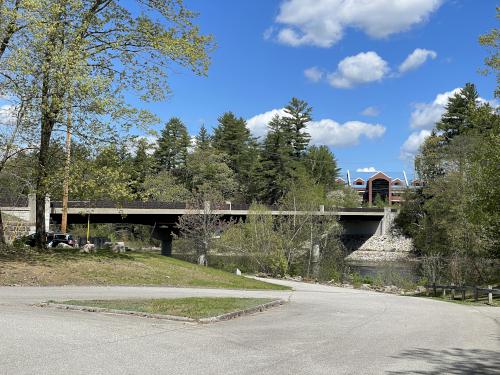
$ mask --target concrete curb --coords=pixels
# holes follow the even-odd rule
[[[246,309],[236,311],[228,313],[213,317],[203,318],[196,320],[200,323],[212,323],[227,320],[233,319],[238,317],[264,311],[266,309],[280,305],[283,305],[287,301],[280,299],[278,299],[273,301]]]
[[[247,309],[239,310],[232,312],[212,317],[196,319],[187,317],[160,314],[156,314],[136,311],[121,310],[104,308],[74,305],[63,304],[51,302],[46,302],[38,304],[35,306],[44,307],[52,307],[58,309],[77,311],[109,313],[121,315],[129,315],[149,318],[169,320],[192,323],[200,323],[205,324],[218,322],[232,319],[257,312],[261,312],[269,308],[284,304],[286,301],[281,299],[277,299],[270,302],[252,307]]]

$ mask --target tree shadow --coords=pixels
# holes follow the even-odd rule
[[[457,348],[438,350],[434,350],[419,348],[407,350],[394,357],[400,359],[407,361],[409,359],[420,361],[424,361],[428,364],[434,365],[432,370],[415,370],[408,368],[403,371],[388,371],[387,374],[437,374],[468,375],[472,374],[479,375],[483,375],[500,374],[500,351],[485,350],[477,349],[463,349]]]

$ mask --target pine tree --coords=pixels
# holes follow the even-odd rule
[[[277,203],[286,193],[291,181],[294,177],[294,172],[296,168],[296,162],[294,159],[294,151],[291,140],[294,135],[290,133],[285,120],[277,115],[271,121],[268,126],[269,130],[264,142],[262,153],[262,189],[261,198],[271,204]]]
[[[247,200],[252,201],[249,195],[252,172],[256,158],[255,141],[251,136],[250,132],[246,125],[246,121],[242,117],[237,117],[231,112],[227,112],[218,118],[218,126],[214,129],[213,144],[215,149],[228,155],[229,159],[229,165],[234,172],[240,185],[241,192]]]
[[[203,125],[202,125],[198,134],[195,138],[196,142],[196,147],[197,149],[206,150],[210,148],[211,147],[212,139],[205,126]]]
[[[190,144],[190,138],[186,127],[180,119],[176,117],[172,117],[168,122],[163,130],[159,139],[158,140],[158,148],[155,153],[155,157],[158,169],[175,172],[185,168],[188,152],[188,148]]]
[[[135,189],[137,192],[139,186],[143,184],[147,176],[148,176],[153,172],[153,168],[154,160],[150,154],[151,146],[148,141],[144,138],[139,138],[136,144],[136,151],[134,156],[132,162],[133,171],[132,172]]]
[[[474,122],[472,118],[474,112],[478,107],[478,101],[479,97],[475,85],[471,83],[467,83],[461,90],[448,100],[448,104],[446,106],[446,110],[441,119],[436,126],[437,130],[442,131],[445,142],[447,143],[454,137],[470,130],[474,127]]]
[[[290,140],[294,153],[295,158],[300,159],[309,144],[310,136],[305,130],[307,123],[312,120],[312,108],[304,101],[293,97],[283,111],[287,114],[283,118],[284,125],[288,128],[292,136]]]

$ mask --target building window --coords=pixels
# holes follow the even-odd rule
[[[375,201],[377,194],[382,200],[386,201],[389,195],[389,182],[388,180],[379,178],[372,181],[372,201],[373,203]]]

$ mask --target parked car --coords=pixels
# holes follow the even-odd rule
[[[64,243],[73,247],[75,247],[76,243],[77,243],[74,238],[73,235],[69,234],[59,233],[47,232],[46,237],[46,242],[48,247],[56,247],[60,243]],[[31,247],[34,247],[36,243],[35,237],[35,233],[29,235],[18,238],[15,240],[15,244],[23,245],[27,245]]]
[[[75,247],[76,243],[77,243],[74,238],[71,234],[57,233],[53,233],[50,240],[49,239],[48,237],[47,241],[48,247],[57,247],[58,244],[63,243],[64,243],[72,247]]]

